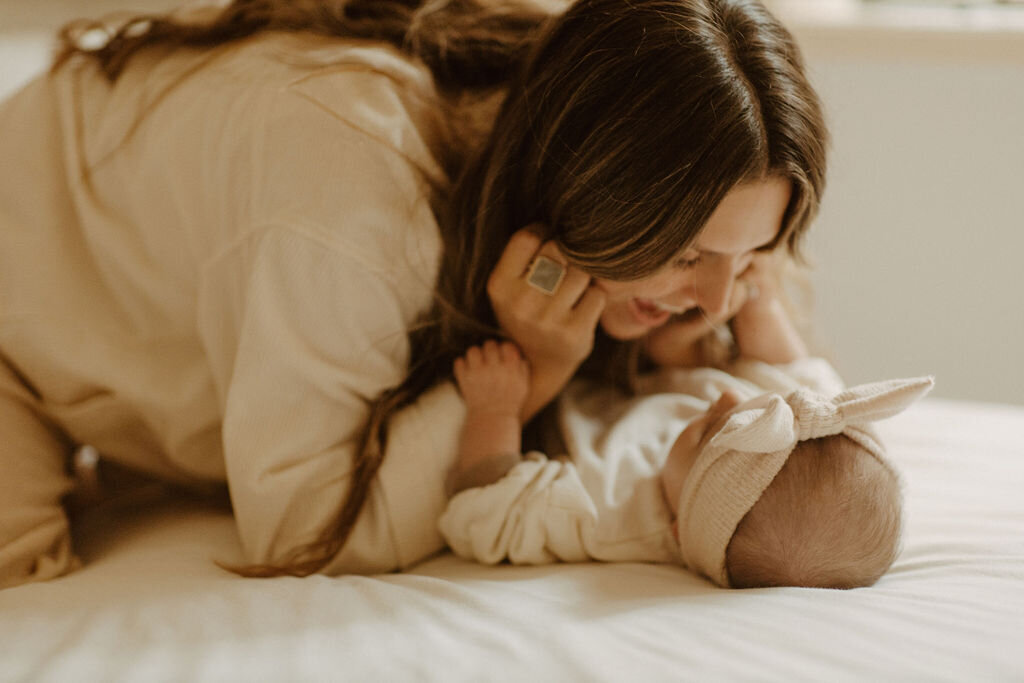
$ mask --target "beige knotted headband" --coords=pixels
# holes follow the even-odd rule
[[[911,379],[891,380],[858,386],[829,397],[801,388],[784,398],[778,394],[765,394],[740,405],[722,427],[708,442],[696,460],[683,486],[677,507],[678,515],[677,533],[682,559],[691,569],[707,576],[720,586],[729,587],[726,565],[726,550],[737,526],[781,469],[798,442],[838,434],[849,436],[887,466],[882,446],[862,427],[871,422],[896,415],[928,392],[935,382],[931,376]]]

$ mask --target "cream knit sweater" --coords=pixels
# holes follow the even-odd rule
[[[416,169],[439,174],[429,152],[425,102],[431,87],[429,74],[383,47],[286,35],[268,35],[211,51],[138,56],[112,88],[89,63],[72,63],[53,76],[40,78],[0,106],[0,350],[40,396],[49,415],[77,443],[91,443],[106,457],[173,479],[228,482],[244,549],[251,561],[273,561],[316,535],[346,495],[354,452],[372,398],[403,379],[408,359],[407,328],[429,303],[440,250],[439,235]],[[327,573],[376,571],[408,566],[443,547],[435,523],[445,504],[443,477],[454,455],[464,407],[452,385],[443,383],[398,415],[390,426],[387,457],[353,537]]]

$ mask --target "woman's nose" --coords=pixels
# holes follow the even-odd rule
[[[720,257],[716,256],[702,269],[698,269],[695,285],[697,303],[710,318],[726,314],[737,274],[737,268],[740,261],[739,257]]]

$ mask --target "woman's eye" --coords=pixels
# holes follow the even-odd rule
[[[681,257],[675,261],[675,266],[681,268],[691,268],[697,265],[701,260],[701,255],[697,255],[692,257]]]

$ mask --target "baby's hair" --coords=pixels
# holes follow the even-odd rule
[[[897,473],[847,436],[838,435],[800,442],[783,467],[755,505],[740,522],[727,548],[727,567],[731,586],[737,588],[788,586],[831,588],[853,588],[873,585],[891,565],[898,551],[901,527],[901,490]]]

